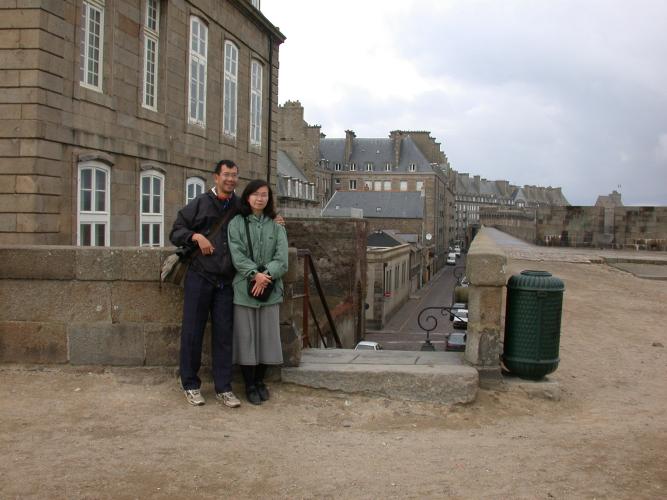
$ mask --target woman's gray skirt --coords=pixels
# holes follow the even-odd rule
[[[234,305],[233,337],[234,357],[234,363],[244,365],[269,364],[282,364],[283,360],[280,335],[279,314],[280,304],[256,308]]]

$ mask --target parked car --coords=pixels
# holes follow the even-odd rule
[[[467,311],[467,304],[459,302],[452,304],[449,317],[451,322],[452,321],[454,320],[454,312],[455,312],[462,309]]]
[[[456,315],[453,320],[453,327],[460,329],[467,329],[468,321],[468,309],[460,309],[455,312]]]
[[[361,341],[355,346],[355,350],[382,350],[382,346],[377,342],[371,341]]]
[[[447,339],[445,349],[447,351],[465,351],[466,343],[466,333],[462,332],[452,332]]]
[[[449,265],[455,265],[456,263],[456,255],[454,252],[450,252],[452,253],[449,253],[446,260],[446,264]]]
[[[457,244],[454,248],[454,252],[457,258],[461,256],[461,247],[458,245]]]

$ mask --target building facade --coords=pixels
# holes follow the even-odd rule
[[[241,187],[249,179],[261,177],[276,185],[276,133],[273,115],[277,111],[278,53],[285,36],[258,11],[258,2],[243,0],[216,2],[201,0],[66,0],[47,2],[13,2],[17,7],[1,10],[3,23],[0,106],[3,110],[0,122],[0,234],[4,243],[115,246],[163,246],[178,209],[210,185],[211,170],[218,160],[229,157],[240,166]]]

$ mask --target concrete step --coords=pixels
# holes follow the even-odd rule
[[[349,393],[362,393],[382,396],[392,399],[435,402],[447,404],[468,403],[474,401],[479,385],[478,371],[472,367],[464,365],[461,353],[447,352],[393,351],[358,351],[347,349],[305,349],[302,353],[300,367],[281,368],[281,381],[314,388],[321,388]]]

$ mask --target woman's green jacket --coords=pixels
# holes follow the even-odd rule
[[[236,272],[233,282],[234,292],[234,304],[250,307],[257,307],[281,303],[283,299],[283,284],[281,278],[288,270],[288,244],[285,228],[264,215],[258,217],[252,213],[248,218],[254,260],[251,260],[248,246],[244,219],[244,215],[237,215],[230,222],[228,228],[228,240],[232,259]],[[253,276],[261,265],[265,266],[275,285],[273,293],[266,302],[260,302],[248,294],[247,287],[247,279]]]

